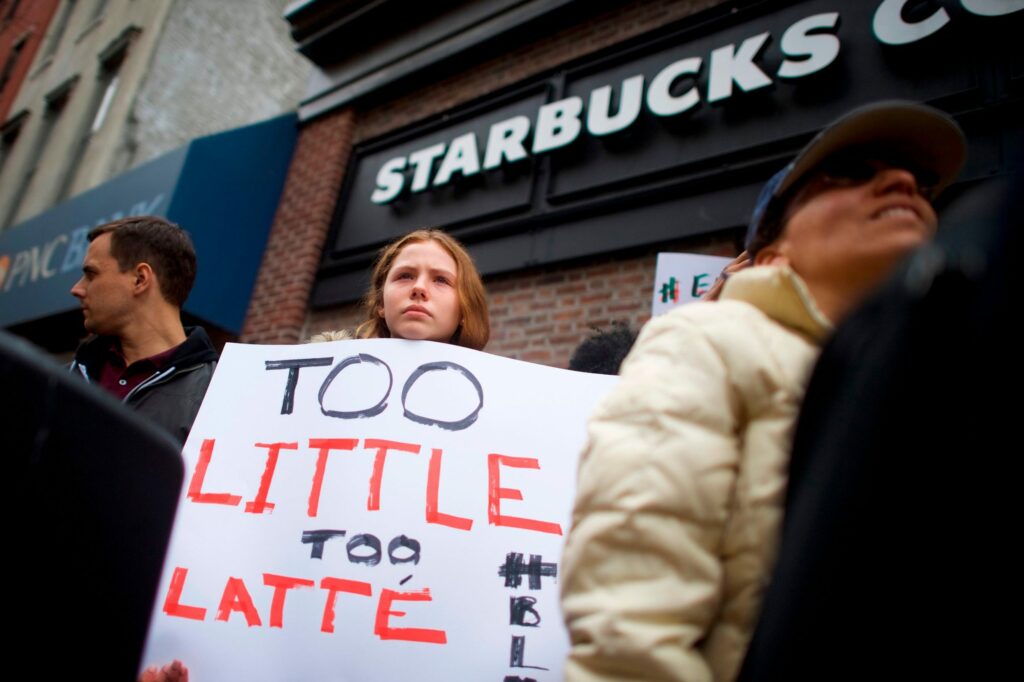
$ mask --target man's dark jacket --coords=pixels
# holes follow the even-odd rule
[[[218,355],[205,331],[199,327],[186,328],[186,339],[162,368],[137,386],[124,398],[123,402],[169,432],[175,438],[184,445],[215,369]],[[108,351],[114,342],[114,338],[100,336],[86,340],[79,346],[70,369],[92,382],[98,382]]]

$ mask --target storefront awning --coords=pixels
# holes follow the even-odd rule
[[[0,326],[7,327],[75,309],[79,306],[69,290],[80,277],[80,268],[88,243],[86,234],[93,227],[128,215],[159,215],[183,226],[192,236],[198,256],[198,274],[194,288],[184,307],[185,311],[234,334],[240,331],[292,154],[297,132],[295,114],[287,114],[261,123],[194,140],[186,146],[155,159],[71,199],[0,234]]]

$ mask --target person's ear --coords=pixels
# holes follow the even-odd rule
[[[383,319],[385,317],[384,312],[384,307],[385,306],[382,305],[378,306],[377,311],[378,317],[379,317]]]
[[[151,267],[148,263],[143,262],[136,265],[134,269],[135,281],[134,279],[133,293],[138,295],[143,293],[152,287],[155,281],[155,274]]]
[[[783,244],[777,241],[760,249],[754,259],[754,266],[770,265],[779,266],[788,266],[790,263]]]

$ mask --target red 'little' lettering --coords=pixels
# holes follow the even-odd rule
[[[428,473],[426,508],[426,519],[427,523],[439,524],[466,531],[472,528],[473,520],[466,518],[447,514],[438,511],[438,501],[442,456],[442,450],[434,447],[430,459]]]
[[[309,447],[319,449],[309,500],[307,513],[309,517],[317,516],[321,491],[328,455],[331,450],[353,450],[358,443],[358,439],[309,439]]]
[[[237,611],[243,614],[249,627],[260,626],[261,620],[243,580],[241,578],[229,577],[225,587],[216,617],[217,620],[228,621],[231,611]]]
[[[501,514],[501,499],[523,500],[522,492],[517,489],[500,487],[500,466],[540,470],[538,459],[515,457],[493,453],[488,455],[488,520],[491,525],[512,527],[554,534],[562,535],[562,530],[560,524],[506,515]]]
[[[328,590],[321,627],[321,632],[334,633],[335,601],[338,592],[343,592],[371,597],[372,591],[371,585],[365,582],[341,579],[332,577],[326,577],[321,580],[320,588]]]
[[[398,592],[387,589],[383,589],[380,596],[375,620],[374,633],[383,640],[399,640],[443,644],[447,642],[446,634],[444,630],[420,628],[393,628],[389,626],[390,617],[404,617],[406,613],[391,610],[394,601],[431,601],[430,590],[425,588],[421,591],[409,592]]]
[[[380,510],[380,492],[386,455],[389,450],[395,450],[417,454],[420,450],[420,445],[380,439],[365,439],[364,444],[365,449],[377,449],[372,470],[367,508],[370,511]]]
[[[268,448],[265,470],[261,478],[258,490],[254,499],[246,503],[244,512],[257,514],[272,510],[275,504],[267,502],[267,498],[279,455],[281,449],[298,449],[298,443],[279,443],[254,443],[255,447],[263,447]]]
[[[180,603],[181,596],[188,569],[181,567],[176,567],[173,573],[163,607],[163,612],[169,615],[201,621],[205,619],[206,608],[184,605]]]
[[[283,612],[287,591],[292,588],[314,587],[314,581],[286,576],[264,573],[264,584],[274,588],[269,626],[283,628]]]
[[[196,503],[221,504],[231,506],[237,506],[242,497],[225,493],[203,493],[202,489],[208,467],[212,458],[215,439],[204,439],[200,449],[200,456],[189,485],[187,495],[189,499]]]

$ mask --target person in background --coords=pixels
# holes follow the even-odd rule
[[[638,334],[624,322],[612,323],[610,330],[595,329],[594,333],[577,346],[569,362],[568,369],[572,370],[599,374],[612,375],[618,374],[622,362],[632,347]]]
[[[354,338],[392,338],[439,341],[482,351],[489,339],[490,327],[485,288],[472,258],[460,242],[439,229],[422,229],[410,233],[386,246],[380,251],[373,267],[370,286],[363,300],[365,319],[355,330]],[[341,340],[354,336],[346,331],[325,331],[310,337],[311,342]]]
[[[827,126],[762,190],[749,226],[746,247],[753,265],[729,277],[716,303],[683,306],[649,322],[623,366],[621,382],[594,411],[579,471],[579,487],[563,560],[562,605],[572,644],[566,671],[567,680],[735,680],[753,631],[775,556],[782,515],[793,424],[820,344],[840,321],[886,277],[904,256],[931,238],[938,224],[931,200],[957,176],[966,154],[965,138],[954,121],[932,108],[906,102],[882,102],[860,108]]]
[[[177,225],[155,216],[136,216],[100,225],[88,233],[90,243],[82,265],[83,275],[70,291],[80,302],[86,331],[93,335],[78,347],[70,370],[100,386],[162,428],[184,445],[214,371],[218,356],[205,331],[199,327],[183,328],[180,311],[190,292],[196,276],[196,254],[188,234]]]

